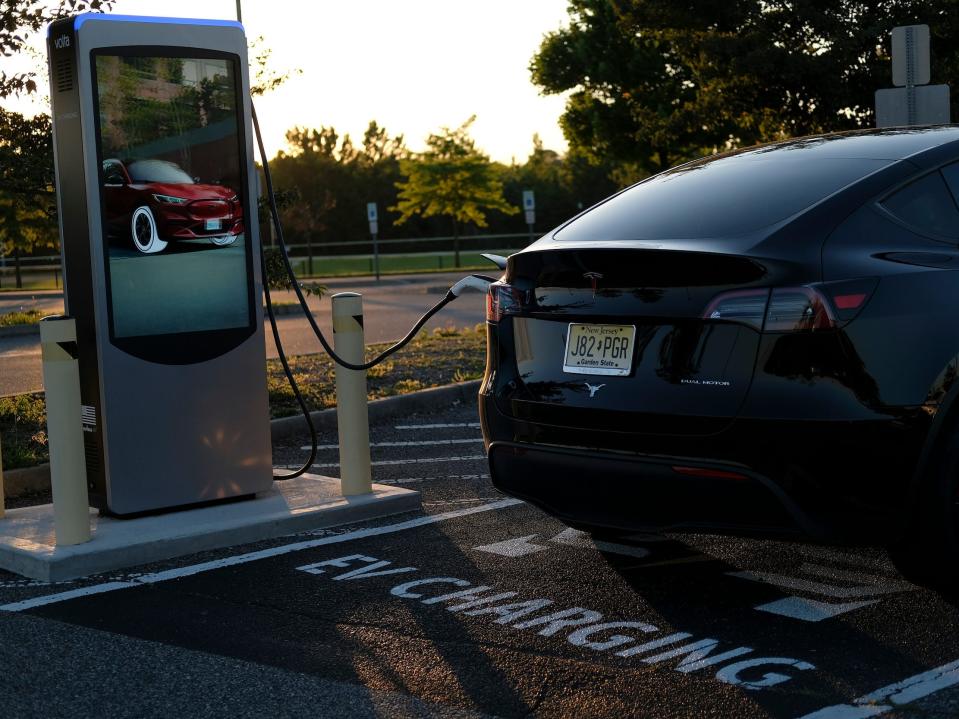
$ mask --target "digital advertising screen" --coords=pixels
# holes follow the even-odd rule
[[[236,60],[230,56],[193,57],[170,54],[111,53],[99,51],[93,53],[103,231],[112,338],[121,339],[252,327],[249,250],[246,229],[244,158],[239,130],[240,102]]]

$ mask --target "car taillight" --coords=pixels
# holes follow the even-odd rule
[[[521,296],[520,291],[509,285],[499,282],[490,285],[486,301],[486,317],[488,322],[498,322],[503,316],[517,311],[521,305]]]
[[[766,311],[769,294],[769,289],[761,289],[757,290],[740,290],[723,293],[715,298],[708,306],[703,315],[703,319],[720,319],[744,323],[753,326],[758,330],[762,328],[763,321]]]
[[[789,288],[774,288],[771,294],[763,328],[765,332],[785,332],[829,329],[836,326],[836,319],[822,294],[811,287],[791,287]]]
[[[853,319],[863,308],[875,289],[878,280],[874,278],[821,283],[813,285],[755,290],[736,290],[722,293],[712,300],[703,315],[703,319],[715,319],[743,323],[766,332],[797,332],[829,329],[843,326]]]

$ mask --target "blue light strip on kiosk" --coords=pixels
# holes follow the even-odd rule
[[[87,19],[94,19],[121,22],[160,23],[166,24],[174,23],[213,26],[234,27],[243,29],[243,25],[237,21],[231,20],[164,17],[119,15],[100,13],[84,13],[75,17],[74,22],[74,30],[78,30]]]

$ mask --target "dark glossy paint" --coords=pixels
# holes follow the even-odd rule
[[[884,199],[923,175],[959,159],[959,128],[948,127],[873,131],[799,140],[697,161],[684,169],[723,162],[749,173],[753,157],[786,163],[851,160],[867,171],[838,190],[833,187],[797,213],[747,234],[694,239],[639,236],[631,240],[618,209],[613,223],[589,217],[604,210],[602,202],[510,258],[504,280],[515,288],[521,307],[489,326],[487,370],[480,392],[480,414],[494,482],[501,490],[533,502],[576,526],[625,530],[689,529],[851,541],[893,541],[908,522],[915,483],[926,462],[934,461],[936,440],[957,430],[952,410],[959,362],[959,243],[902,222],[881,205]],[[836,328],[797,332],[764,332],[741,323],[701,318],[711,299],[723,291],[814,285],[827,295],[868,288],[866,305],[837,314]],[[633,370],[624,378],[564,373],[562,359],[569,322],[635,324]],[[741,479],[692,477],[673,471],[675,465],[730,470],[745,476]],[[676,183],[675,211],[683,212],[682,183]],[[751,202],[722,211],[748,215]],[[603,274],[594,291],[588,271]],[[620,204],[643,185],[618,195]],[[586,383],[605,386],[592,394]]]

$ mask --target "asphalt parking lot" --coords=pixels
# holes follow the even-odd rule
[[[771,717],[845,719],[874,716],[920,718],[959,716],[959,613],[955,604],[900,580],[879,549],[849,549],[702,536],[636,536],[621,542],[597,542],[521,502],[504,497],[491,486],[473,406],[458,405],[372,427],[374,480],[417,488],[423,493],[424,511],[141,567],[127,572],[48,586],[0,572],[0,680],[5,716],[74,715],[95,711],[117,715],[276,716],[382,716]],[[325,434],[315,472],[337,476],[335,434]],[[290,465],[305,454],[303,437],[276,452],[278,462]]]

